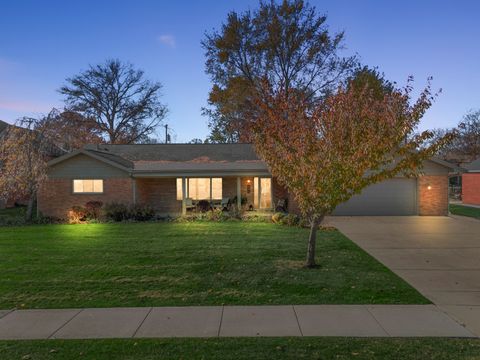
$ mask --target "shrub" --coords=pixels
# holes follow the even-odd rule
[[[261,223],[271,223],[272,221],[271,217],[265,215],[259,214],[255,214],[247,213],[243,215],[242,214],[241,220],[246,222]]]
[[[127,205],[122,203],[119,203],[114,202],[110,203],[107,203],[104,208],[105,217],[110,220],[118,222],[126,220],[129,218],[129,209]]]
[[[133,219],[137,221],[148,221],[154,218],[155,216],[155,211],[151,206],[147,205],[135,204],[130,207],[128,217],[129,219]]]
[[[210,221],[222,221],[228,218],[228,217],[227,213],[225,213],[220,209],[215,209],[211,211],[208,211],[206,214],[205,220]]]
[[[85,204],[85,208],[87,212],[86,216],[88,220],[89,219],[93,219],[95,220],[99,219],[100,215],[101,208],[103,204],[101,201],[90,201]]]
[[[87,220],[87,216],[88,212],[86,208],[81,206],[73,206],[68,212],[68,222],[71,224],[77,224],[85,222]]]
[[[273,220],[271,221],[277,224],[280,224],[282,220],[286,215],[285,213],[281,212],[277,212],[273,214],[271,219]]]
[[[290,213],[286,215],[281,219],[281,223],[288,226],[298,226],[300,222],[300,218],[299,216],[295,214]]]
[[[205,200],[200,200],[197,205],[197,207],[200,211],[201,212],[206,212],[210,210],[211,209],[211,205],[210,205],[209,201]]]

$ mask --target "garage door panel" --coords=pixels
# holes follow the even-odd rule
[[[342,215],[346,216],[351,215],[363,215],[368,216],[383,215],[387,216],[402,215],[417,215],[416,196],[416,179],[400,178],[389,180],[376,184],[370,186],[364,189],[361,194],[355,196],[345,203],[339,205],[332,214],[337,215]]]

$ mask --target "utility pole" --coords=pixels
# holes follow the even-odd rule
[[[165,144],[167,144],[169,139],[168,132],[168,124],[166,124],[164,125],[165,129]]]

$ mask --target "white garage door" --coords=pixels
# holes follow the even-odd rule
[[[376,216],[383,215],[387,216],[402,215],[417,215],[416,185],[417,185],[416,179],[400,178],[396,178],[376,184],[370,186],[364,189],[361,194],[355,196],[345,203],[339,205],[332,214],[336,215],[351,216],[358,215],[367,215]]]

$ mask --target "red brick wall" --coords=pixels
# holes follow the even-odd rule
[[[148,204],[160,213],[168,214],[169,213],[180,213],[182,209],[182,201],[176,199],[176,178],[154,178],[150,179],[145,178],[141,179],[136,179],[137,199],[137,203],[142,204]]]
[[[424,176],[420,176],[417,183],[418,189],[417,193],[418,195],[418,211],[419,215],[423,215],[444,216],[448,215],[448,177],[445,175],[426,175]],[[431,189],[428,189],[429,185]]]
[[[38,210],[45,216],[50,216],[62,219],[66,218],[69,209],[73,206],[84,206],[87,201],[100,201],[104,203],[113,202],[131,203],[133,199],[132,184],[132,179],[128,178],[111,178],[109,179],[104,179],[104,192],[101,194],[73,194],[72,187],[72,179],[47,179],[41,187],[38,196]]]
[[[480,205],[480,173],[466,173],[462,175],[462,200],[464,204]]]

